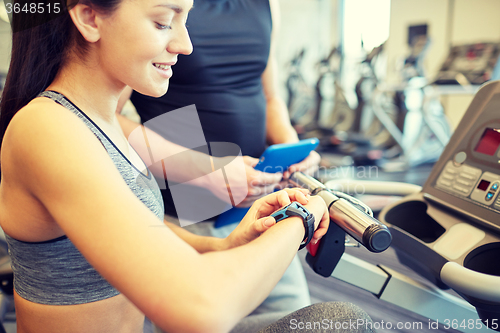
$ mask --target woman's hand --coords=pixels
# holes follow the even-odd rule
[[[303,205],[314,215],[315,219],[315,230],[312,240],[311,238],[311,243],[315,244],[325,235],[327,231],[329,226],[330,220],[328,209],[324,201],[321,197],[315,196],[309,196],[309,204]]]
[[[257,238],[276,223],[275,219],[269,215],[275,211],[289,204],[293,201],[297,201],[305,206],[310,202],[309,190],[294,188],[296,189],[286,189],[278,191],[258,199],[251,207],[243,219],[236,228],[225,240],[225,248],[231,248],[236,247],[247,243]]]
[[[325,235],[328,229],[330,219],[326,205],[321,197],[312,197],[308,195],[308,190],[295,188],[293,189],[286,189],[278,191],[257,200],[234,231],[225,239],[227,249],[245,244],[257,238],[276,223],[275,218],[268,216],[275,211],[289,204],[293,201],[297,201],[306,207],[315,217],[315,232],[311,241],[315,243]]]

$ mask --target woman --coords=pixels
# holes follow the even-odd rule
[[[195,51],[189,56],[180,56],[175,67],[175,75],[170,79],[169,90],[160,99],[133,92],[131,100],[143,123],[158,122],[159,117],[170,115],[172,111],[192,104],[196,106],[204,136],[207,142],[230,142],[238,145],[245,157],[247,177],[240,178],[251,190],[238,207],[248,207],[263,194],[273,192],[283,177],[288,178],[290,171],[276,174],[261,172],[254,168],[267,145],[297,142],[298,137],[290,122],[286,105],[278,92],[275,54],[278,40],[279,26],[279,4],[277,0],[196,0],[187,22],[190,37]],[[276,287],[265,300],[253,313],[290,312],[311,304],[307,283],[300,260],[296,256]],[[228,225],[220,224],[223,219],[217,217],[185,228],[195,234],[225,237],[233,231],[239,221],[238,217],[225,220],[233,223]],[[161,191],[168,220],[187,214],[175,205],[172,191],[168,187]],[[303,161],[293,166],[294,170],[314,172],[320,160],[319,154],[314,151]],[[135,129],[136,124],[122,116],[120,121],[126,135]],[[209,190],[216,194],[218,189],[227,196],[226,186],[211,186]],[[133,144],[134,149],[146,160],[151,148],[141,154],[141,147]],[[171,143],[164,142],[157,146],[167,147]],[[158,170],[159,179],[163,174],[163,170]],[[169,175],[170,185],[173,177]],[[192,188],[198,192],[203,190]]]
[[[303,202],[323,224],[314,237],[319,238],[327,228],[326,210],[320,200],[307,199],[301,191],[280,192],[256,203],[245,221],[246,226],[224,241],[185,236],[194,248],[163,226],[158,190],[134,189],[127,185],[126,175],[142,169],[143,163],[129,147],[114,116],[119,95],[126,85],[151,96],[162,96],[165,92],[178,54],[189,54],[192,50],[185,23],[192,1],[188,0],[81,1],[61,16],[29,29],[17,29],[31,19],[21,12],[13,17],[13,50],[11,66],[2,101],[2,125],[0,222],[7,236],[12,253],[16,284],[15,302],[19,332],[141,332],[145,314],[167,331],[227,331],[263,299],[286,268],[304,235],[304,228],[299,218],[288,219],[270,228],[254,241],[231,250],[201,254],[195,250],[205,251],[232,247],[249,240],[248,231],[260,232],[268,228],[265,216],[291,200]],[[30,16],[43,22],[43,13],[38,12]],[[55,92],[35,98],[42,90]],[[146,184],[150,175],[138,174]]]
[[[317,241],[326,231],[329,221],[324,203],[318,198],[309,198],[300,190],[280,191],[258,200],[236,230],[228,238],[220,240],[192,235],[180,228],[166,228],[163,222],[163,209],[157,186],[148,171],[144,172],[144,163],[129,146],[115,118],[118,97],[127,84],[145,95],[160,96],[165,93],[178,54],[189,54],[192,49],[185,24],[192,0],[89,0],[71,3],[67,12],[64,3],[47,3],[43,13],[37,6],[34,13],[13,13],[13,45],[11,65],[2,98],[0,121],[1,149],[0,224],[7,236],[15,277],[15,306],[19,333],[90,332],[142,332],[145,315],[167,332],[226,332],[263,300],[282,275],[304,237],[304,222],[296,216],[277,223],[267,215],[294,200],[303,204],[317,219],[313,241]],[[53,14],[57,4],[61,9],[60,17],[46,16],[49,6]]]

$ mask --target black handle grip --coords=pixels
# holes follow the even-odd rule
[[[315,272],[320,275],[325,277],[329,277],[338,263],[344,252],[345,248],[345,231],[341,229],[336,223],[330,223],[328,231],[317,244],[310,244],[307,246],[308,252],[306,256],[306,261]]]

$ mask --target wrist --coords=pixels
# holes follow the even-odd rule
[[[201,153],[193,155],[192,165],[195,166],[194,174],[198,175],[201,177],[196,177],[190,180],[190,184],[199,187],[207,189],[213,192],[213,190],[217,188],[217,185],[221,185],[216,181],[221,180],[215,176],[214,178],[215,174],[207,174],[206,166],[207,164],[207,157],[210,165],[221,165],[221,163],[217,162],[220,158]]]
[[[213,244],[212,245],[213,251],[223,251],[231,249],[233,247],[229,238],[229,235],[228,237],[222,238],[212,237]]]
[[[280,224],[285,224],[289,226],[294,229],[294,232],[300,237],[298,237],[301,241],[304,239],[305,235],[305,231],[304,224],[302,218],[301,218],[297,216],[293,216],[280,221]]]
[[[298,135],[297,135],[295,131],[292,126],[292,128],[293,132],[286,133],[282,133],[280,136],[270,137],[268,141],[269,141],[270,144],[280,144],[295,143],[299,141]]]

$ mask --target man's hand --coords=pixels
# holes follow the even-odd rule
[[[230,190],[233,197],[243,197],[242,193],[246,193],[245,199],[237,204],[237,207],[243,208],[251,206],[255,201],[262,197],[275,191],[276,188],[286,188],[288,184],[287,180],[293,172],[300,171],[310,175],[314,173],[318,169],[318,165],[321,159],[320,155],[316,151],[312,151],[307,158],[300,162],[291,166],[285,173],[267,173],[253,169],[259,160],[249,156],[243,156],[243,160],[245,167],[246,178],[241,176],[241,171],[230,164],[221,161],[219,165],[228,165],[225,170],[228,181],[231,186]],[[228,186],[219,184],[212,184],[208,187],[217,197],[227,200]],[[228,159],[228,162],[235,158],[232,156],[219,159]]]
[[[284,172],[283,177],[284,179],[288,179],[293,172],[300,171],[308,175],[312,175],[316,171],[318,170],[318,166],[321,160],[320,155],[315,151],[311,151],[308,157],[300,162],[290,166],[287,171]]]
[[[248,156],[243,156],[246,177],[244,177],[239,164],[230,164],[229,162],[234,159],[234,156],[219,158],[218,165],[228,165],[224,168],[227,179],[227,184],[231,184],[229,189],[226,184],[212,184],[207,188],[220,199],[227,200],[228,189],[233,198],[239,198],[245,195],[245,199],[237,204],[238,207],[249,207],[258,199],[268,194],[273,192],[283,176],[282,173],[266,173],[253,169],[259,160]],[[229,161],[224,162],[224,158]]]

